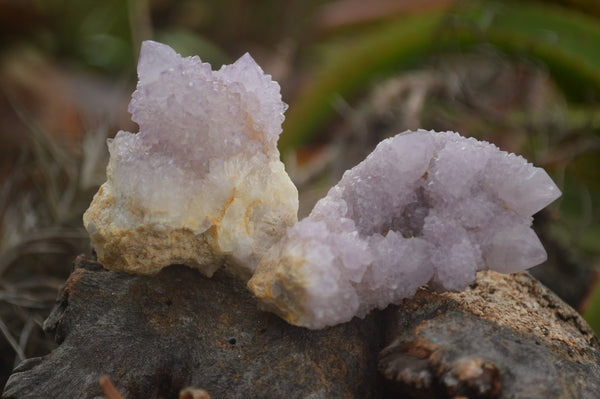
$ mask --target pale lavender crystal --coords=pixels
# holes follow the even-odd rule
[[[128,109],[141,130],[137,134],[121,131],[108,144],[110,155],[106,183],[102,186],[83,219],[100,260],[107,268],[139,273],[155,273],[168,264],[181,263],[200,269],[209,276],[224,262],[240,274],[249,276],[265,251],[297,220],[297,191],[285,171],[276,146],[286,105],[282,102],[279,85],[271,80],[248,54],[216,71],[197,57],[182,57],[167,45],[146,40],[142,45],[138,67],[139,81]]]
[[[461,290],[474,280],[477,270],[490,269],[502,272],[514,272],[537,265],[546,259],[545,250],[531,227],[532,215],[560,196],[560,191],[543,169],[535,167],[519,156],[501,151],[494,145],[450,132],[439,133],[420,130],[404,133],[383,141],[363,162],[345,173],[340,182],[329,191],[328,195],[317,203],[310,215],[289,229],[284,237],[263,259],[248,287],[271,309],[292,323],[312,328],[320,328],[349,320],[354,316],[362,317],[374,308],[381,308],[413,295],[420,286],[428,283],[440,290]]]

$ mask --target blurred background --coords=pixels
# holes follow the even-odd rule
[[[548,171],[563,191],[561,198],[536,216],[535,227],[549,253],[548,262],[530,271],[585,316],[596,331],[600,333],[600,122],[600,2],[593,0],[512,1],[392,0],[103,0],[0,0],[0,382],[3,386],[13,367],[25,358],[44,355],[54,347],[53,338],[43,333],[42,326],[77,253],[90,253],[90,244],[80,218],[103,180],[107,158],[106,139],[120,130],[137,131],[126,110],[136,82],[135,68],[141,40],[152,39],[167,43],[183,55],[198,55],[216,69],[247,52],[281,85],[284,101],[290,105],[279,143],[282,157],[301,194],[301,216],[305,215],[346,170],[364,158],[380,140],[410,128],[449,130],[495,143],[502,149],[520,154]]]

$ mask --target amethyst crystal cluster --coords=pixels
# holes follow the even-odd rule
[[[383,308],[413,295],[420,286],[428,283],[440,290],[461,290],[474,281],[478,270],[489,269],[506,273],[520,271],[543,262],[547,254],[531,226],[532,215],[557,198],[561,193],[545,171],[530,164],[524,158],[501,151],[496,146],[450,132],[439,133],[420,130],[404,133],[383,141],[363,162],[345,173],[341,180],[314,208],[309,216],[288,229],[284,237],[263,259],[249,283],[250,289],[274,311],[292,323],[314,328],[320,328],[349,320],[354,316],[364,316],[374,308]]]
[[[249,276],[265,251],[280,238],[286,227],[297,221],[297,191],[284,169],[276,146],[286,105],[281,101],[280,87],[246,54],[233,64],[214,71],[197,57],[181,57],[170,46],[146,40],[142,46],[138,67],[139,81],[128,109],[141,130],[137,134],[121,131],[109,143],[110,159],[107,169],[107,181],[100,189],[84,216],[84,223],[100,260],[107,268],[138,273],[151,274],[170,264],[178,263],[197,268],[209,276],[224,263],[243,276]]]
[[[281,100],[278,85],[247,55],[215,72],[196,57],[184,58],[165,45],[154,42],[144,42],[138,67],[139,83],[129,107],[140,133],[119,132],[109,144],[110,156],[106,180],[83,218],[101,262],[108,268],[137,273],[154,273],[171,263],[183,263],[210,275],[223,264],[247,280],[249,288],[268,308],[294,324],[317,329],[349,320],[413,295],[420,285],[429,284],[439,290],[460,290],[475,279],[477,270],[490,269],[507,273],[522,270],[543,262],[547,255],[531,227],[532,215],[560,196],[560,192],[545,171],[530,164],[524,158],[501,151],[494,145],[448,132],[414,131],[385,140],[361,163],[345,173],[340,182],[317,204],[309,216],[297,223],[298,193],[285,171],[276,146],[286,105]]]

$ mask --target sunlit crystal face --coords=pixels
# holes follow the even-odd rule
[[[429,282],[441,290],[459,290],[474,280],[476,271],[488,268],[503,272],[512,272],[528,268],[544,261],[547,255],[531,227],[532,215],[560,196],[560,192],[544,170],[529,164],[524,158],[501,151],[492,144],[462,137],[452,132],[441,133],[418,131],[405,133],[383,141],[363,162],[345,173],[342,179],[315,207],[308,217],[289,229],[280,246],[263,260],[264,264],[274,263],[279,256],[282,264],[274,274],[260,266],[249,286],[269,303],[268,279],[283,280],[282,285],[294,293],[292,300],[304,301],[305,306],[289,305],[275,297],[275,302],[280,306],[291,308],[280,312],[301,325],[317,328],[348,320],[356,315],[362,316],[375,307],[384,307],[414,294],[418,287]]]

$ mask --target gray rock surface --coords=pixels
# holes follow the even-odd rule
[[[181,266],[169,266],[155,276],[135,276],[103,269],[98,263],[79,256],[74,270],[60,294],[55,308],[45,323],[46,330],[55,334],[59,347],[45,357],[26,360],[15,369],[4,390],[2,398],[101,398],[100,376],[108,375],[124,398],[176,398],[184,387],[204,388],[213,398],[399,398],[598,398],[600,390],[600,341],[576,312],[528,274],[503,275],[493,272],[479,272],[476,283],[463,292],[438,294],[424,288],[398,306],[324,330],[310,330],[289,325],[272,314],[258,310],[256,299],[250,295],[242,281],[222,270],[209,279],[196,270]]]
[[[399,307],[388,309],[387,342],[392,342],[380,353],[379,368],[388,381],[389,395],[403,395],[413,398],[441,398],[458,397],[481,398],[600,398],[600,342],[582,318],[571,308],[527,273],[504,275],[493,272],[480,272],[476,283],[464,292],[436,294],[422,288],[414,298],[406,301]]]
[[[209,280],[199,272],[183,266],[170,266],[155,276],[136,276],[104,270],[99,263],[79,257],[52,313],[44,324],[47,330],[55,333],[59,347],[44,358],[28,359],[15,369],[4,390],[2,398],[94,398],[102,395],[98,380],[101,375],[108,375],[125,398],[176,398],[181,389],[192,386],[203,388],[214,398],[301,398],[380,397],[382,393],[381,377],[377,374],[376,357],[382,346],[377,315],[321,331],[311,331],[289,325],[274,315],[258,310],[256,301],[247,290],[243,282],[221,270]]]

